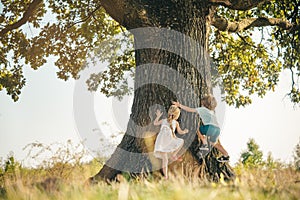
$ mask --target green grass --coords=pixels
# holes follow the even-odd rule
[[[206,199],[226,200],[237,199],[281,199],[300,199],[300,182],[300,173],[289,167],[281,167],[277,169],[265,169],[261,168],[251,169],[247,169],[240,166],[235,168],[237,178],[232,182],[226,182],[221,179],[219,183],[206,182],[202,180],[185,177],[179,174],[171,174],[169,181],[159,177],[154,178],[136,179],[129,181],[121,177],[120,182],[114,182],[110,184],[102,182],[95,185],[90,185],[86,184],[86,180],[97,172],[101,167],[96,161],[89,164],[78,165],[71,167],[68,165],[55,165],[53,169],[26,169],[19,167],[12,173],[4,173],[1,179],[2,191],[6,190],[5,194],[0,192],[0,199],[72,199],[76,200],[91,199],[118,199],[122,200],[131,199],[189,199]]]

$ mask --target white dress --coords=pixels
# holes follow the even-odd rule
[[[160,131],[156,139],[155,143],[154,152],[154,156],[158,158],[162,158],[161,153],[161,152],[166,153],[170,153],[180,149],[183,146],[184,140],[180,138],[174,137],[172,132],[171,129],[170,125],[167,121],[167,119],[163,119]],[[176,122],[174,119],[172,122],[173,133],[175,131],[176,127]]]

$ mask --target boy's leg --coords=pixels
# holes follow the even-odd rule
[[[199,137],[202,143],[200,147],[199,148],[200,152],[201,150],[201,154],[206,155],[208,154],[209,150],[208,141],[207,143],[207,138],[204,134],[203,136],[200,131],[196,132],[198,133],[198,137]]]
[[[206,137],[209,135],[207,135],[209,127],[209,125],[202,125],[197,131],[198,136],[201,140],[203,145],[206,147],[208,147],[208,141],[207,143],[208,138]]]
[[[211,128],[210,126],[209,134],[208,132],[210,140],[214,147],[218,149],[225,157],[228,157],[228,153],[227,152],[221,144],[220,145],[219,138],[220,132],[220,128],[212,126]]]
[[[222,145],[218,142],[214,143],[213,142],[213,146],[217,149],[223,154],[222,156],[217,158],[218,161],[221,162],[229,162],[230,157],[229,156],[227,152]]]
[[[198,139],[199,137],[202,143],[203,144],[207,144],[207,140],[205,135],[201,134],[201,133],[198,129],[197,131]]]
[[[216,142],[214,145],[214,147],[218,149],[225,157],[229,156],[228,153],[224,148],[219,142]]]
[[[224,148],[218,141],[218,140],[220,133],[220,129],[221,128],[209,125],[208,125],[207,137],[208,137],[211,144],[213,146],[221,152],[224,155],[216,159],[220,162],[228,162],[229,160],[229,156],[227,152]]]
[[[202,144],[201,145],[199,148],[200,151],[196,154],[203,159],[209,152],[209,148],[206,135],[205,135],[207,130],[205,126],[204,125],[199,127],[198,126],[197,132],[198,138],[200,138]]]

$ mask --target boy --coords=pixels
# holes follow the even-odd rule
[[[223,155],[216,159],[220,162],[228,162],[230,157],[229,156],[227,152],[222,145],[218,142],[217,141],[220,134],[220,130],[217,119],[215,113],[215,109],[217,105],[217,102],[215,98],[211,95],[206,95],[201,101],[201,102],[203,106],[196,108],[191,108],[187,106],[183,105],[182,105],[178,102],[171,102],[175,105],[179,107],[188,112],[197,112],[199,115],[203,123],[199,130],[198,135],[202,141],[204,145],[200,147],[200,150],[208,151],[208,145],[206,139],[207,136],[209,140],[212,145],[220,151]]]

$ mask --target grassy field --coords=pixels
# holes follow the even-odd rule
[[[282,200],[289,199],[300,199],[300,173],[296,171],[291,167],[281,167],[270,169],[259,167],[261,168],[246,169],[240,165],[233,167],[237,176],[235,180],[231,182],[226,182],[221,179],[219,183],[206,182],[206,181],[183,176],[180,174],[171,174],[170,180],[165,180],[160,177],[151,177],[140,179],[133,179],[129,180],[126,176],[119,176],[120,181],[109,184],[103,182],[93,185],[86,184],[86,180],[91,176],[98,172],[101,167],[101,163],[94,161],[87,164],[67,164],[57,163],[50,168],[27,169],[17,165],[13,166],[9,170],[6,166],[6,172],[2,171],[0,179],[0,199],[81,199],[118,199],[122,200],[131,199],[218,199],[222,200],[227,199],[278,199]]]

